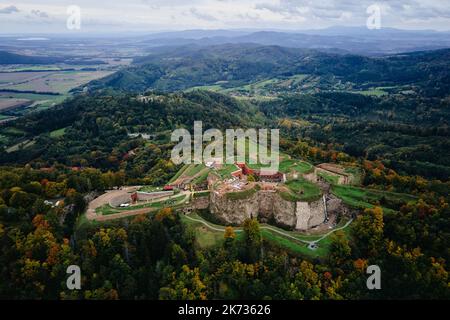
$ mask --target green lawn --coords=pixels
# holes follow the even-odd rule
[[[97,208],[95,213],[101,213],[102,215],[106,215],[113,214],[126,211],[135,210],[144,208],[155,209],[160,209],[166,207],[170,207],[175,206],[181,203],[185,200],[186,196],[184,195],[179,195],[170,199],[166,199],[161,201],[145,203],[144,204],[127,207],[122,208],[120,207],[114,208],[107,204]]]
[[[162,191],[162,187],[158,187],[146,185],[144,186],[142,186],[139,190],[139,191],[144,192],[151,192]]]
[[[196,165],[197,164],[193,164],[181,175],[185,176],[192,177],[198,173],[206,167],[204,164],[200,164]]]
[[[279,167],[279,171],[283,173],[288,173],[290,171],[291,167],[295,165],[296,163],[296,161],[291,159],[286,159],[281,161]]]
[[[293,180],[289,181],[285,184],[293,193],[295,197],[290,200],[299,201],[311,201],[319,199],[321,195],[321,191],[318,186],[302,178],[297,179],[299,180]]]
[[[199,184],[200,184],[207,180],[207,178],[210,172],[209,168],[208,170],[203,170],[205,171],[192,180],[192,183],[196,185]]]
[[[221,169],[217,170],[217,172],[220,176],[222,179],[231,177],[231,173],[238,170],[239,169],[236,165],[232,164],[224,164]]]
[[[315,250],[310,250],[307,246],[307,244],[296,242],[281,235],[274,233],[269,230],[264,230],[264,228],[261,232],[263,239],[272,243],[284,249],[298,254],[307,256],[313,258],[317,258],[324,257],[328,254],[330,241],[324,242],[328,239],[325,239],[319,243],[319,247]]]
[[[203,248],[214,247],[212,246],[218,245],[222,243],[224,239],[223,234],[219,232],[215,232],[210,230],[205,227],[200,227],[195,229],[196,240],[200,247]]]
[[[390,211],[391,209],[384,207],[385,203],[400,204],[404,202],[414,201],[418,199],[411,195],[399,193],[396,193],[385,191],[364,189],[352,186],[334,185],[332,188],[332,193],[343,200],[347,205],[357,208],[371,208],[375,206],[375,204],[379,202],[380,204],[385,210]]]
[[[174,176],[170,179],[169,184],[175,181],[188,169],[190,165],[185,164]]]
[[[227,199],[234,200],[239,200],[246,199],[254,195],[260,189],[259,185],[255,185],[255,187],[241,191],[233,192],[228,192],[226,195]]]
[[[66,128],[63,128],[55,130],[51,132],[50,133],[50,137],[55,138],[57,138],[63,136],[65,133]]]
[[[302,161],[301,161],[296,164],[296,165],[292,167],[292,169],[299,173],[304,174],[312,172],[314,170],[314,166],[312,164]]]
[[[335,175],[326,173],[324,172],[317,172],[318,175],[325,179],[328,183],[333,184],[337,184],[339,179],[339,177]]]
[[[331,241],[330,237],[325,238],[318,243],[319,247],[315,250],[311,250],[307,248],[307,244],[291,239],[267,229],[262,228],[261,233],[263,239],[288,251],[313,258],[319,258],[324,257],[328,254]],[[196,236],[196,242],[200,247],[205,248],[221,245],[223,242],[224,231],[216,231],[208,228],[199,222],[190,220],[183,215],[181,215],[182,222],[193,228]],[[270,225],[271,228],[282,231],[301,240],[315,240],[320,238],[320,235],[303,235],[293,231],[286,231]],[[226,227],[212,223],[195,214],[191,214],[190,217],[200,220],[205,221],[210,225],[217,228],[223,229]],[[243,233],[238,231],[243,229],[239,227],[235,227],[236,235],[236,240],[239,241],[243,238]],[[348,234],[349,227],[343,231]],[[261,224],[261,227],[267,226],[265,224]],[[343,225],[345,221],[339,224]]]
[[[292,171],[299,172],[297,173],[303,174],[311,172],[314,168],[312,164],[302,161],[298,161],[291,159],[285,159],[281,161],[279,171],[283,173],[288,173]]]

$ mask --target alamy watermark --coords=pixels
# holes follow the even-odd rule
[[[81,8],[76,5],[72,5],[68,7],[66,11],[68,16],[66,23],[67,29],[72,30],[80,30],[81,28]]]
[[[71,265],[67,267],[66,273],[71,275],[66,279],[66,285],[69,290],[80,290],[81,288],[81,270],[79,266],[77,265]]]
[[[370,265],[369,267],[368,265],[366,272],[370,275],[366,281],[366,285],[369,290],[375,290],[373,289],[380,290],[381,288],[381,270],[379,266],[377,265]]]
[[[227,164],[231,164],[247,162],[250,164],[261,164],[261,173],[272,173],[279,170],[279,129],[225,129],[225,136],[220,129],[209,129],[203,132],[203,126],[202,121],[194,121],[194,136],[186,129],[177,129],[172,132],[171,139],[172,142],[178,142],[171,152],[171,160],[176,164],[203,164],[210,163]],[[209,142],[209,143],[203,150],[203,142]],[[269,143],[269,131],[270,133],[270,146]],[[225,145],[225,156],[224,153],[224,143]]]
[[[366,25],[368,29],[372,30],[377,29],[381,29],[381,9],[380,5],[376,4],[372,4],[367,8],[366,12],[369,16],[366,21]]]

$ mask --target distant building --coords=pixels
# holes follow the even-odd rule
[[[155,135],[154,134],[140,133],[128,133],[128,136],[131,138],[136,138],[140,137],[146,140],[151,140],[155,139]]]
[[[232,175],[237,177],[241,177],[241,175],[246,175],[244,176],[252,175],[256,177],[261,181],[270,182],[285,182],[286,178],[284,174],[278,171],[270,172],[271,173],[262,172],[258,169],[252,169],[248,167],[246,163],[236,163],[236,164],[240,169],[241,173],[232,173]]]

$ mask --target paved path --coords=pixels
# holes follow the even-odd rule
[[[341,230],[347,228],[353,220],[353,218],[351,218],[344,226],[334,229],[330,231],[324,235],[320,238],[314,241],[312,241],[312,243],[316,243],[322,240],[330,235],[335,232],[339,230]]]
[[[88,208],[86,212],[86,216],[88,220],[102,221],[107,221],[147,213],[159,210],[159,208],[153,208],[149,207],[137,209],[133,210],[131,206],[129,210],[123,210],[123,212],[119,212],[112,214],[105,215],[97,214],[96,209],[106,204],[109,204],[110,200],[122,195],[128,194],[137,190],[140,187],[134,186],[132,187],[126,187],[119,190],[114,190],[108,191],[90,202]],[[167,196],[167,200],[172,197],[181,195],[185,195],[185,198],[179,203],[183,203],[189,199],[188,195],[190,195],[190,191],[184,191],[179,194]],[[166,197],[162,197],[157,199],[159,201],[164,201]]]
[[[333,233],[337,231],[345,228],[348,227],[353,220],[354,219],[350,219],[344,226],[332,230],[318,239],[316,240],[309,240],[311,241],[300,239],[290,234],[289,234],[269,226],[261,226],[260,229],[270,230],[271,231],[282,235],[286,237],[303,243],[308,245],[315,244],[324,239]],[[185,215],[186,218],[192,221],[198,222],[201,223],[210,229],[216,231],[224,232],[226,230],[223,228],[219,228],[211,225],[205,221],[200,219],[193,218],[187,215]],[[234,231],[237,232],[241,232],[244,230],[238,229]]]
[[[109,203],[112,199],[122,195],[128,194],[128,193],[136,191],[138,187],[124,187],[124,188],[117,190],[110,190],[96,198],[89,203],[88,208],[86,212],[86,216],[88,220],[98,220],[96,219],[102,216],[98,215],[97,216],[96,210],[97,208]]]

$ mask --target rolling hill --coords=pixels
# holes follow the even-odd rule
[[[382,57],[369,57],[345,54],[335,54],[306,49],[298,49],[273,46],[225,44],[207,47],[184,47],[159,49],[156,53],[136,59],[132,66],[103,79],[91,83],[91,89],[112,88],[116,90],[141,92],[151,89],[169,92],[200,86],[220,85],[224,89],[255,83],[262,80],[305,74],[329,78],[330,85],[326,89],[334,91],[336,83],[349,83],[352,87],[362,90],[373,87],[386,87],[407,85],[419,88],[423,94],[445,96],[450,90],[449,85],[450,53],[449,49],[401,54]]]

